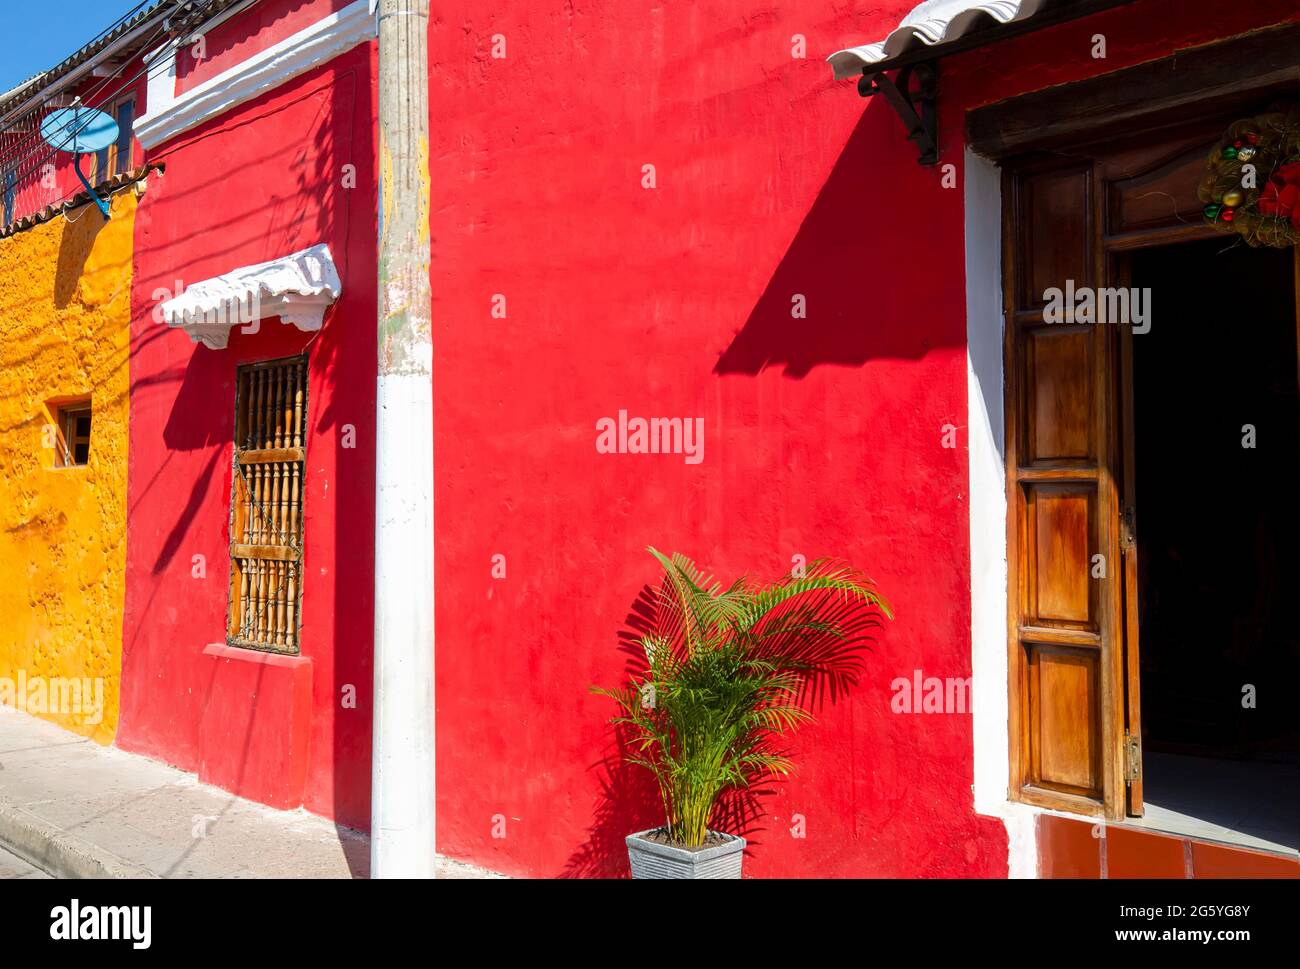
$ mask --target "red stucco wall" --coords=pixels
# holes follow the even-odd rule
[[[896,609],[858,688],[824,708],[794,744],[800,775],[766,798],[746,870],[755,875],[999,875],[1007,870],[1003,825],[973,815],[970,717],[891,715],[889,681],[900,675],[970,675],[966,451],[942,446],[942,426],[966,424],[961,199],[896,143],[897,120],[883,104],[864,107],[848,83],[834,83],[821,57],[842,45],[880,36],[911,4],[880,4],[856,17],[836,3],[754,5],[730,1],[656,7],[624,2],[558,10],[535,4],[487,15],[477,3],[439,4],[442,24],[431,30],[433,292],[435,330],[439,820],[439,850],[517,875],[626,873],[625,834],[661,821],[653,793],[608,765],[610,702],[587,694],[589,683],[618,684],[628,659],[617,647],[638,593],[657,576],[645,545],[683,551],[726,578],[746,570],[770,577],[790,570],[792,555],[844,557],[873,575]],[[700,465],[672,455],[598,455],[597,419],[629,415],[703,417],[707,449]],[[791,58],[792,34],[806,34],[808,59]],[[508,318],[491,318],[493,294],[506,295]],[[791,319],[794,294],[807,298],[807,320]],[[507,578],[492,579],[490,558],[506,555]],[[505,35],[507,58],[490,57],[494,34]],[[657,188],[641,187],[645,163],[656,165]],[[804,815],[807,837],[791,837],[793,815]],[[505,816],[505,838],[493,837],[493,816]]]
[[[297,804],[352,825],[363,827],[368,819],[373,536],[374,320],[375,307],[374,44],[361,47],[154,150],[150,157],[167,165],[164,175],[152,175],[137,218],[131,371],[132,400],[127,581],[124,628],[121,746],[169,761],[239,793],[282,806]],[[228,521],[236,365],[294,353],[306,346],[310,355],[301,654],[310,661],[310,704],[301,703],[301,665],[248,664],[204,653],[206,644],[224,641],[228,583]],[[344,289],[319,334],[307,334],[269,319],[255,335],[234,332],[224,352],[193,345],[187,336],[153,321],[156,292],[287,254],[321,242],[330,246]],[[356,165],[356,188],[344,188],[345,165]],[[194,555],[205,556],[206,578],[194,578]],[[358,698],[354,708],[344,704],[348,686]],[[355,447],[346,447],[348,426],[354,429]],[[284,760],[293,751],[306,765]]]
[[[871,573],[895,609],[857,688],[823,706],[793,744],[800,774],[763,799],[746,871],[754,875],[1001,876],[1008,868],[1003,824],[973,814],[970,716],[891,714],[889,683],[898,676],[966,677],[971,673],[962,194],[922,167],[884,101],[864,102],[820,60],[830,50],[882,37],[912,4],[898,0],[853,12],[825,0],[755,9],[737,0],[655,7],[614,0],[591,6],[520,4],[499,12],[458,0],[436,4],[431,29],[431,215],[436,417],[438,837],[441,852],[515,875],[625,874],[625,834],[660,821],[647,784],[610,761],[609,702],[588,694],[589,684],[616,685],[626,665],[618,644],[640,590],[657,576],[644,545],[683,551],[722,576],[787,572],[793,556],[839,555]],[[168,169],[153,180],[138,213],[122,744],[197,770],[205,763],[204,723],[237,721],[256,745],[277,722],[309,725],[303,800],[309,809],[364,828],[368,811],[373,518],[374,226],[372,51],[359,49],[153,153]],[[202,648],[223,635],[234,365],[298,350],[309,339],[274,322],[214,353],[151,323],[152,291],[286,253],[326,240],[344,273],[344,297],[312,344],[303,652],[311,661],[311,701],[304,713],[289,682],[259,692],[256,675],[228,676]],[[961,164],[961,107],[1135,63],[1191,42],[1294,16],[1291,2],[1261,0],[1249,9],[1150,1],[950,61],[943,70],[942,161]],[[597,454],[595,422],[623,409],[635,416],[704,418],[705,456]],[[263,800],[283,796],[268,767],[274,756],[231,751],[209,776]],[[1107,62],[1087,56],[1099,23],[1109,38]],[[358,165],[358,190],[338,189],[342,164]],[[208,579],[191,579],[191,555],[207,556]],[[357,449],[340,447],[341,425],[355,425]],[[808,58],[791,58],[792,35],[805,35]],[[346,684],[357,686],[356,710],[339,705]],[[791,318],[793,296],[806,298],[807,319]],[[505,555],[506,578],[492,578],[493,555]],[[642,188],[644,164],[655,165],[656,188]],[[490,56],[496,34],[505,36],[506,59]],[[492,316],[494,295],[506,296],[506,318]],[[946,424],[957,427],[956,448],[942,446]],[[791,836],[794,815],[803,815],[806,838]]]
[[[941,112],[943,160],[958,165],[957,189],[943,189],[940,170],[919,168],[900,122],[881,98],[865,103],[820,60],[835,48],[882,38],[912,4],[753,6],[729,1],[651,8],[631,3],[487,13],[471,2],[442,6],[431,36],[432,157],[438,553],[439,843],[442,851],[515,874],[625,872],[624,834],[659,820],[653,796],[607,764],[609,704],[584,694],[588,682],[616,683],[626,665],[616,640],[640,588],[656,576],[643,545],[686,551],[719,574],[784,572],[793,554],[844,556],[873,574],[897,609],[859,689],[826,708],[795,743],[801,774],[766,799],[746,871],[755,875],[1002,875],[1007,867],[1004,828],[971,812],[972,728],[967,716],[891,715],[888,684],[899,675],[968,676],[970,651],[961,131],[963,107],[1137,63],[1177,48],[1295,16],[1294,3],[1273,1],[1231,11],[1216,3],[1145,2],[945,63]],[[672,456],[596,454],[594,423],[625,408],[637,416],[703,416],[707,441],[705,461],[693,467]],[[792,34],[807,36],[809,60],[790,58]],[[808,320],[790,319],[792,295],[807,297]],[[1096,31],[1107,33],[1108,59],[1090,57]],[[506,555],[507,579],[491,578],[492,555]],[[489,314],[495,293],[508,297],[506,320]],[[943,449],[941,428],[958,427],[958,449]],[[656,165],[657,189],[641,187],[643,164]],[[793,815],[806,817],[807,838],[789,835]],[[506,59],[491,57],[495,34],[506,38]],[[493,837],[493,817],[506,818],[506,837]]]
[[[179,95],[237,65],[249,57],[283,41],[287,38],[350,5],[355,0],[262,0],[243,13],[234,16],[203,31],[201,43],[192,43],[178,50],[176,89]]]

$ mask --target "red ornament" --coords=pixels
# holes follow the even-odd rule
[[[1300,229],[1300,162],[1292,162],[1277,169],[1261,192],[1257,203],[1260,214],[1281,219],[1288,219],[1294,228]]]
[[[1234,142],[1234,147],[1239,148],[1243,147],[1243,141],[1239,139]]]
[[[1232,223],[1234,219],[1235,209],[1227,208],[1221,212],[1220,217],[1224,222]]]
[[[1253,146],[1258,144],[1258,136],[1255,134],[1248,134],[1246,137],[1249,144]]]

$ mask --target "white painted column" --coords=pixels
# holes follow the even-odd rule
[[[379,281],[376,472],[375,621],[371,877],[433,877],[435,873],[435,799],[433,421],[429,212],[427,36],[429,0],[379,0]]]
[[[432,386],[428,374],[382,374],[377,381],[377,421],[374,704],[371,877],[433,877],[435,849],[434,654],[432,538],[433,520]]]

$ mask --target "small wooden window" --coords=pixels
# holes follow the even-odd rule
[[[101,108],[117,121],[119,134],[115,142],[96,153],[94,157],[94,171],[90,181],[97,186],[117,175],[130,171],[132,167],[133,125],[135,103],[134,96],[123,99],[114,105]]]
[[[88,464],[90,449],[92,418],[92,409],[88,401],[66,404],[56,409],[58,440],[56,444],[55,467],[84,466]]]
[[[114,109],[115,120],[118,124],[119,135],[117,141],[108,148],[109,154],[107,169],[109,176],[126,173],[132,169],[133,125],[135,103],[133,97],[118,102]]]
[[[282,652],[298,652],[302,588],[302,554],[306,408],[306,356],[250,364],[239,368],[233,458],[230,543],[231,573],[228,644]]]
[[[3,225],[6,227],[13,222],[16,194],[17,173],[12,170],[4,172],[3,204]]]

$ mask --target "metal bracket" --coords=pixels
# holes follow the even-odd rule
[[[884,72],[871,75],[863,74],[858,83],[859,94],[866,98],[878,93],[883,94],[908,129],[908,138],[916,143],[920,153],[918,162],[923,165],[937,164],[937,65],[921,63],[901,68],[893,80]],[[912,82],[914,75],[917,82],[914,89]]]
[[[97,206],[106,222],[111,218],[108,203],[99,197],[80,167],[81,154],[74,154],[74,170],[89,195],[90,199]]]

